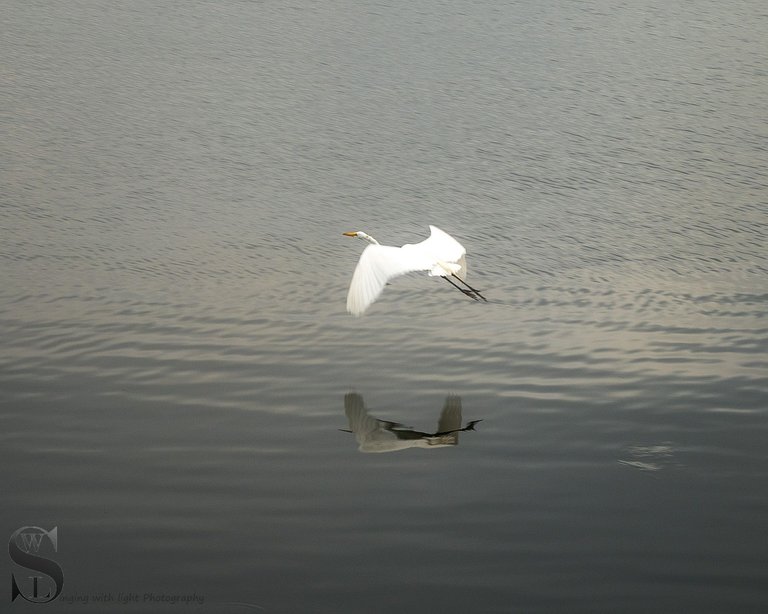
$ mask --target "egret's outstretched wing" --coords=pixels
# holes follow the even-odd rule
[[[465,248],[454,238],[437,227],[430,225],[431,236],[420,243],[411,245],[404,245],[403,249],[410,252],[417,253],[430,262],[430,275],[447,275],[453,273],[464,279],[466,275]],[[457,264],[457,267],[452,267],[448,270],[444,269],[444,264]]]
[[[419,253],[410,253],[402,248],[378,245],[370,245],[363,251],[352,278],[347,299],[347,310],[355,316],[359,316],[378,298],[389,279],[413,271],[426,270],[432,267],[431,262]]]
[[[450,262],[457,262],[466,252],[465,248],[455,239],[451,236],[435,226],[429,226],[431,232],[430,237],[419,244],[423,248],[439,260]]]

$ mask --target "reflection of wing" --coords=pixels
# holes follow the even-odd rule
[[[362,396],[356,393],[350,393],[345,396],[345,412],[349,423],[349,427],[355,435],[356,439],[360,442],[365,439],[366,434],[373,432],[378,428],[378,420],[369,416],[365,410],[364,403]]]
[[[365,408],[362,396],[356,393],[345,394],[345,412],[349,422],[349,426],[359,445],[359,450],[363,452],[389,452],[415,446],[413,440],[402,439],[399,433],[413,433],[407,430],[395,430],[403,426],[394,422],[379,420],[369,415]]]
[[[430,436],[428,440],[431,446],[447,446],[458,445],[462,419],[462,410],[460,398],[452,395],[447,397],[438,422],[437,432]]]
[[[461,399],[457,396],[452,395],[447,397],[439,419],[437,433],[444,433],[461,429],[462,413]]]

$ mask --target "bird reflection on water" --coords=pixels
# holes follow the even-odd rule
[[[447,397],[439,419],[436,432],[430,433],[418,431],[396,422],[381,420],[369,415],[365,407],[363,397],[356,393],[347,393],[344,400],[345,411],[349,424],[349,429],[340,429],[354,434],[361,452],[391,452],[415,447],[428,449],[458,445],[460,431],[474,431],[475,425],[482,420],[470,421],[462,428],[462,409],[460,397],[452,395]]]

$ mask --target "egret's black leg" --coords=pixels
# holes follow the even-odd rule
[[[487,299],[477,290],[471,286],[464,280],[454,274],[452,274],[452,276],[459,280],[462,283],[477,297],[481,298],[483,301],[487,302]]]
[[[463,288],[458,285],[454,282],[447,276],[442,276],[442,278],[449,282],[453,286],[466,295],[474,299],[475,300],[479,300],[474,291]]]

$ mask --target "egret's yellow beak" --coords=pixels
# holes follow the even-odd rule
[[[355,237],[357,236],[357,232],[349,231],[351,232],[346,232],[342,233],[344,236]]]

